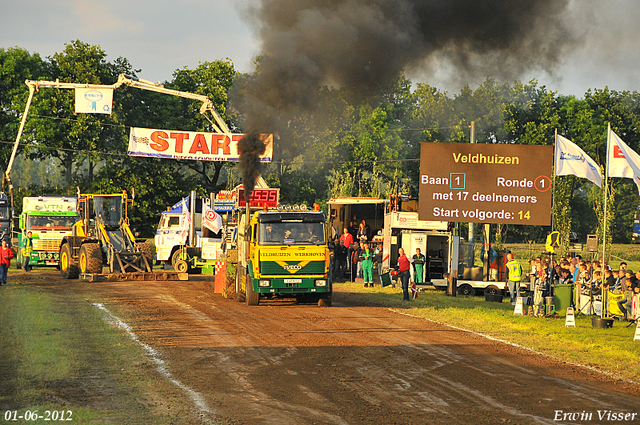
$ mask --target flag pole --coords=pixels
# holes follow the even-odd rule
[[[607,138],[607,142],[605,160],[605,179],[603,189],[604,196],[603,219],[603,239],[602,243],[603,247],[602,262],[602,270],[605,271],[606,246],[606,238],[607,216],[607,205],[608,177],[608,172],[609,152],[610,146],[611,132],[610,123],[608,123]],[[601,308],[601,318],[604,317],[605,304],[605,298],[603,295],[603,304]]]
[[[557,148],[557,128],[555,129],[554,144],[554,156],[553,167],[552,190],[552,203],[551,220],[552,218],[551,225],[551,231],[554,232],[555,218],[555,184],[556,174],[555,176],[556,170]]]

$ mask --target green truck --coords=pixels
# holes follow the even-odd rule
[[[71,234],[73,224],[78,220],[77,203],[77,197],[53,196],[43,196],[39,197],[23,197],[23,210],[20,216],[19,223],[20,232],[18,236],[19,247],[23,247],[23,241],[29,231],[32,233],[33,250],[31,254],[29,263],[33,266],[58,266],[60,244],[64,237]],[[23,263],[23,256],[22,249],[18,248],[17,259],[17,268],[21,267]]]

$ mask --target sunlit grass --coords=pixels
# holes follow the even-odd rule
[[[335,291],[346,291],[355,293],[355,301],[387,307],[404,313],[487,335],[496,338],[514,343],[564,361],[590,366],[625,379],[640,382],[640,341],[634,341],[635,326],[627,326],[627,322],[615,322],[612,329],[593,328],[590,317],[577,315],[575,327],[565,327],[565,318],[540,318],[513,314],[514,307],[507,302],[500,303],[486,302],[483,297],[450,297],[439,291],[430,290],[419,293],[418,299],[407,303],[402,303],[402,289],[387,287],[363,288],[361,284],[349,283],[342,283],[334,285]]]

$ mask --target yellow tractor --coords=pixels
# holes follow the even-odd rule
[[[144,241],[136,241],[130,228],[127,213],[127,204],[133,204],[134,197],[128,198],[127,191],[115,194],[78,194],[78,209],[80,220],[73,226],[72,235],[64,238],[60,246],[60,269],[62,276],[68,279],[78,278],[80,273],[85,274],[101,274],[105,266],[109,266],[109,273],[145,273],[152,272],[152,251],[150,245]]]

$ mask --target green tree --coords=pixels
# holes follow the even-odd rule
[[[43,74],[43,62],[37,53],[31,54],[26,50],[18,47],[13,47],[8,49],[0,48],[0,166],[5,172],[13,149],[13,143],[17,135],[19,126],[28,96],[28,88],[24,81],[28,79],[37,79]]]

